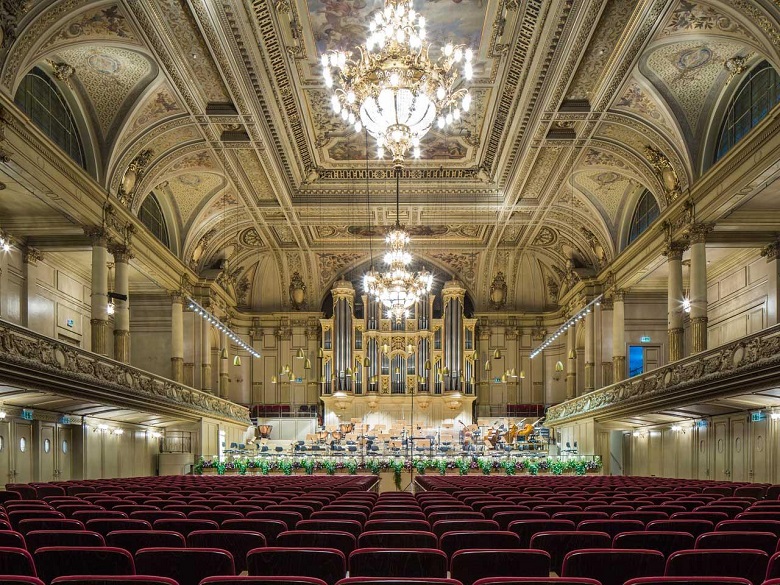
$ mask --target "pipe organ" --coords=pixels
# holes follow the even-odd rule
[[[364,294],[356,305],[356,291],[351,281],[336,281],[332,289],[333,317],[321,320],[322,338],[320,388],[326,411],[363,416],[385,406],[401,413],[426,408],[434,401],[440,404],[441,418],[454,418],[459,414],[471,423],[470,406],[476,397],[476,320],[464,316],[465,289],[459,280],[447,281],[441,291],[441,315],[434,318],[434,293],[424,297],[410,309],[410,314],[404,321],[396,322],[384,314],[381,302]]]

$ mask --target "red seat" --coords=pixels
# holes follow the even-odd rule
[[[252,519],[279,520],[284,522],[288,530],[295,529],[298,522],[304,519],[301,514],[293,511],[275,510],[264,510],[259,512],[251,512],[246,515],[246,518]]]
[[[227,530],[240,530],[257,532],[263,535],[268,546],[274,546],[278,535],[287,530],[287,526],[284,522],[277,520],[243,519],[237,520],[226,520],[223,524],[221,528]]]
[[[403,512],[389,511],[376,511],[371,513],[367,516],[369,520],[377,520],[381,519],[392,520],[404,520],[409,519],[426,520],[427,518],[425,514],[421,511],[407,511]]]
[[[51,585],[66,585],[70,584],[81,585],[179,585],[175,580],[165,577],[142,575],[114,576],[104,576],[76,575],[74,576],[64,576],[56,578]]]
[[[41,580],[36,577],[16,575],[6,575],[0,574],[0,582],[4,585],[45,585]]]
[[[200,585],[328,585],[320,579],[309,577],[273,576],[214,576],[203,579]]]
[[[187,545],[184,536],[176,532],[170,531],[146,530],[120,530],[109,532],[105,537],[106,545],[126,549],[132,554],[143,548],[183,548]]]
[[[484,549],[468,549],[458,551],[453,554],[451,560],[451,577],[466,585],[472,585],[480,579],[488,577],[546,577],[550,575],[551,565],[549,553],[539,550],[506,550]]]
[[[463,585],[455,579],[441,578],[395,578],[389,577],[385,578],[379,577],[351,577],[340,580],[336,585]]]
[[[200,530],[215,530],[219,529],[219,524],[213,520],[199,519],[177,519],[160,519],[154,521],[153,526],[155,530],[172,531],[180,533],[186,538],[189,533]],[[232,518],[229,520],[235,520],[238,518]]]
[[[7,575],[16,575],[37,577],[37,574],[33,558],[29,552],[25,549],[14,547],[0,547],[0,574]]]
[[[438,544],[438,540],[435,534],[425,531],[400,531],[370,531],[360,534],[357,545],[360,548],[436,548]]]
[[[431,526],[428,521],[416,520],[401,521],[395,520],[368,520],[362,528],[362,530],[369,531],[405,531],[409,530],[431,532]]]
[[[466,531],[499,531],[499,527],[497,522],[492,520],[442,520],[435,522],[430,530],[440,538],[445,532]]]
[[[726,513],[722,512],[692,511],[690,512],[677,512],[671,515],[670,519],[685,519],[692,520],[690,519],[709,520],[715,524],[723,520],[727,520],[729,517]]]
[[[667,560],[665,574],[671,576],[723,576],[744,577],[748,579],[755,585],[760,585],[767,574],[769,555],[762,551],[754,549],[704,550],[697,549],[673,552]]]
[[[85,509],[74,511],[69,515],[69,517],[80,521],[84,523],[92,519],[100,518],[107,519],[116,519],[114,518],[125,519],[129,517],[126,513],[114,510],[103,510],[99,508],[92,509]]]
[[[129,517],[132,519],[137,519],[144,520],[152,524],[155,520],[162,519],[186,518],[186,515],[182,512],[167,510],[142,510],[129,513]]]
[[[152,528],[149,522],[143,520],[115,518],[103,519],[96,519],[88,520],[86,524],[86,529],[100,533],[104,536],[113,531],[118,530],[151,530]]]
[[[447,556],[443,551],[434,549],[388,549],[369,548],[354,550],[349,559],[350,576],[379,577],[430,577],[447,578]]]
[[[736,519],[721,521],[715,526],[714,530],[718,532],[727,531],[767,532],[771,532],[780,537],[780,521],[770,520],[740,520]]]
[[[614,513],[611,518],[617,520],[638,520],[644,524],[656,520],[663,520],[668,519],[669,514],[665,512],[653,511],[643,511],[638,510],[630,512],[626,511]]]
[[[603,585],[623,585],[627,580],[637,577],[646,577],[664,574],[664,555],[658,551],[643,549],[604,549],[583,549],[569,552],[564,558],[562,572],[562,577],[584,577],[596,579]]]
[[[597,581],[589,578],[559,577],[517,577],[512,576],[508,577],[491,577],[480,579],[473,584],[475,585],[602,585]]]
[[[0,547],[27,548],[26,542],[24,536],[18,532],[10,530],[0,530]]]
[[[40,531],[30,531],[24,537],[27,544],[27,549],[32,553],[38,549],[44,547],[60,546],[81,547],[100,547],[106,545],[103,536],[98,533],[90,531],[71,531],[44,530]]]
[[[361,526],[365,524],[367,520],[367,515],[361,512],[337,511],[321,511],[323,510],[311,513],[307,519],[326,520],[326,519],[343,520],[352,520],[360,522]]]
[[[193,512],[188,515],[188,519],[205,520],[210,520],[215,522],[220,526],[224,521],[234,519],[243,519],[244,515],[239,512],[235,512],[211,510],[212,511],[199,511]]]
[[[604,532],[584,531],[554,531],[550,532],[539,532],[533,535],[530,542],[530,548],[545,551],[550,555],[550,570],[560,575],[564,558],[567,553],[574,550],[593,548],[610,548],[612,541],[610,535]]]
[[[588,511],[571,511],[569,512],[558,512],[552,515],[553,519],[571,520],[576,524],[584,520],[609,519],[609,515],[604,512]]]
[[[81,547],[55,546],[36,549],[34,555],[35,565],[39,576],[44,582],[49,583],[56,577],[68,575],[135,575],[135,569],[132,555],[126,550],[113,547]]]
[[[713,531],[715,528],[713,522],[706,520],[698,520],[670,519],[668,520],[657,520],[649,522],[645,527],[645,531],[682,532],[686,532],[690,534],[695,538],[702,533]],[[780,524],[777,526],[780,528]]]
[[[40,518],[36,519],[26,519],[19,522],[18,530],[22,535],[34,530],[54,530],[85,531],[85,525],[81,522],[75,519],[53,518]]]
[[[755,549],[762,550],[769,555],[773,555],[777,549],[778,537],[776,534],[770,532],[736,531],[721,531],[701,534],[696,540],[694,549]]]
[[[357,542],[355,536],[349,532],[324,530],[316,531],[298,530],[284,532],[277,537],[276,546],[290,548],[294,547],[315,548],[331,548],[341,551],[344,555],[346,559],[351,552],[357,548]]]
[[[622,519],[610,519],[608,520],[586,520],[579,523],[576,530],[583,530],[605,532],[609,534],[612,538],[621,532],[644,530],[644,523],[638,520]]]
[[[549,519],[550,515],[546,512],[532,511],[517,511],[513,512],[499,512],[494,515],[492,519],[498,523],[500,530],[508,530],[511,522],[518,520],[538,520]]]
[[[139,549],[135,554],[136,567],[139,574],[145,574],[169,577],[174,580],[180,585],[199,585],[200,581],[208,576],[219,575],[235,575],[233,556],[227,551],[222,549],[202,548],[178,548],[161,547]]]
[[[571,531],[576,529],[575,523],[569,520],[559,520],[548,519],[544,520],[524,520],[514,521],[509,524],[509,530],[518,534],[520,541],[520,548],[529,548],[531,537],[538,532],[565,531]]]
[[[14,529],[18,529],[21,521],[35,519],[66,519],[64,514],[53,509],[35,509],[23,510],[15,509],[8,512],[8,519]]]
[[[249,551],[257,548],[266,546],[265,538],[261,533],[250,531],[221,529],[223,530],[202,530],[190,532],[187,536],[187,546],[194,548],[208,548],[223,549],[229,551],[233,557],[236,573],[240,573],[246,570],[246,556]]]
[[[738,577],[720,577],[716,576],[710,577],[703,576],[687,577],[663,576],[665,577],[650,577],[631,579],[623,585],[751,585],[750,581],[746,579]],[[766,581],[763,585],[767,585]]]
[[[690,533],[673,531],[634,531],[619,533],[613,538],[612,547],[616,549],[644,549],[657,550],[662,552],[666,558],[673,552],[680,550],[684,550],[693,548],[695,543],[695,539]]]
[[[317,548],[298,548],[268,547],[255,549],[247,554],[247,567],[249,575],[256,576],[292,576],[315,577],[322,580],[328,585],[334,585],[339,580],[346,576],[346,560],[343,553],[335,549]]]
[[[466,549],[516,549],[520,547],[520,538],[516,533],[509,531],[470,531],[465,530],[446,532],[439,537],[439,547],[450,559],[455,551]]]

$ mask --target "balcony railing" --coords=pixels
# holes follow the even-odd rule
[[[0,379],[18,385],[40,390],[88,398],[101,403],[113,404],[150,412],[162,411],[177,414],[185,412],[201,417],[228,419],[243,424],[249,424],[249,414],[245,407],[137,368],[50,338],[0,319]]]
[[[557,426],[572,420],[598,415],[602,413],[617,414],[636,413],[653,408],[665,407],[683,400],[687,402],[713,398],[716,393],[730,394],[743,393],[759,389],[776,381],[780,372],[780,324],[737,340],[655,369],[643,374],[597,390],[549,408],[547,412],[546,424]]]

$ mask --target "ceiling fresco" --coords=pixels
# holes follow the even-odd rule
[[[352,50],[364,41],[371,16],[382,4],[380,0],[165,0],[150,2],[96,2],[89,0],[56,0],[35,4],[19,23],[12,43],[0,49],[0,90],[12,95],[23,75],[36,65],[48,73],[73,69],[56,82],[67,93],[98,143],[89,151],[95,177],[114,196],[128,168],[138,169],[136,190],[126,203],[134,213],[147,193],[154,192],[177,225],[181,260],[201,272],[229,255],[246,284],[246,306],[259,310],[289,309],[286,291],[293,272],[298,272],[312,290],[327,289],[342,272],[355,269],[383,251],[383,236],[395,221],[395,184],[389,160],[377,160],[374,141],[345,127],[331,112],[319,60],[325,50]],[[753,64],[765,59],[780,67],[779,9],[776,3],[747,1],[631,0],[415,0],[414,8],[427,18],[429,41],[465,43],[476,51],[475,77],[469,86],[475,100],[469,114],[452,130],[430,132],[422,142],[422,157],[405,165],[401,181],[400,218],[411,233],[413,253],[442,273],[464,281],[478,309],[488,308],[490,284],[500,270],[508,282],[508,310],[553,310],[573,271],[596,272],[620,252],[620,239],[639,194],[647,188],[665,208],[668,196],[652,160],[665,159],[684,193],[705,168],[707,137],[724,96],[736,85],[727,63],[738,56]]]

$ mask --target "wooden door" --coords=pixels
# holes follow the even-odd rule
[[[644,373],[657,368],[658,366],[659,368],[661,351],[660,350],[660,346],[646,346],[644,349]]]
[[[749,460],[747,445],[748,434],[747,431],[747,421],[744,415],[739,417],[732,417],[730,421],[730,455],[731,461],[730,472],[728,479],[739,482],[743,482],[748,481],[747,468],[748,458]]]
[[[763,420],[751,423],[750,428],[751,462],[750,460],[749,480],[753,482],[762,483],[772,483],[770,476],[770,467],[769,452],[767,438],[770,420],[765,417]]]
[[[11,471],[12,469],[10,455],[12,447],[11,432],[11,423],[4,420],[0,422],[0,484],[11,483],[14,481]]]
[[[55,452],[56,450],[55,441],[55,423],[40,423],[40,438],[39,442],[36,446],[38,481],[47,482],[56,480]]]
[[[697,426],[694,430],[695,451],[694,455],[696,464],[696,477],[699,479],[711,479],[711,469],[710,454],[712,450],[710,429],[709,426]]]
[[[729,428],[728,421],[713,421],[714,453],[714,468],[713,479],[719,481],[730,480],[729,451]]]
[[[67,425],[58,425],[57,440],[55,447],[56,455],[56,472],[58,481],[67,481],[71,479],[72,475],[72,456],[71,452],[72,446],[72,428]]]
[[[12,474],[14,483],[28,483],[33,480],[32,472],[33,468],[32,461],[32,427],[31,423],[19,421],[14,421],[13,466]]]

